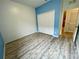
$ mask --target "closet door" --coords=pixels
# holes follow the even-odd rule
[[[42,13],[38,15],[37,14],[38,20],[38,24],[39,32],[40,32],[52,35],[54,32],[53,33],[54,29],[54,21],[55,11],[50,11]]]

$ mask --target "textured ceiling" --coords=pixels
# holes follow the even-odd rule
[[[38,7],[43,4],[51,0],[12,0],[12,1],[20,3],[26,5],[28,5],[35,8]]]

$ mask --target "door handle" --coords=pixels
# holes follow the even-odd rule
[[[78,28],[79,26],[75,26],[75,28]]]
[[[74,26],[77,27],[79,26]]]

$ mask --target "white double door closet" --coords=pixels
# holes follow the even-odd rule
[[[53,9],[52,11],[44,12],[37,15],[38,22],[38,26],[39,32],[40,32],[52,35],[54,34],[54,21],[55,11]]]

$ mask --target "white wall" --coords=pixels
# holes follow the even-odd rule
[[[1,18],[2,20],[1,13],[1,9],[2,3],[1,5],[1,0],[0,1],[0,32],[1,30]]]
[[[79,7],[79,0],[76,0],[76,2],[70,4],[69,1],[74,1],[72,0],[63,0],[63,8],[64,10],[68,9],[77,8]]]
[[[0,16],[1,16],[0,21],[0,32],[2,32],[4,39],[5,43],[10,42],[17,39],[30,34],[35,32],[36,28],[36,24],[35,26],[36,22],[35,21],[36,17],[35,13],[35,9],[31,7],[22,5],[18,3],[16,3],[12,1],[8,1],[4,0],[6,1],[2,1],[2,6],[0,8],[0,13],[1,11]]]

